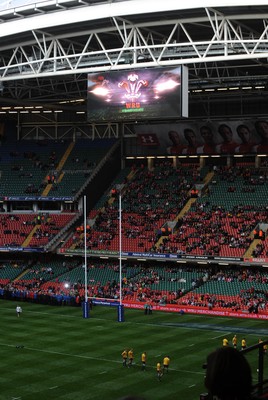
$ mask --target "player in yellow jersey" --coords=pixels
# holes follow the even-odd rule
[[[157,373],[157,377],[160,382],[163,374],[163,371],[161,365],[161,364],[162,363],[158,362],[156,367]]]
[[[229,345],[228,339],[226,338],[224,338],[223,341],[223,346],[225,347]]]
[[[237,348],[237,337],[235,334],[232,339],[232,343],[234,348]]]
[[[128,363],[128,367],[131,367],[133,363],[134,355],[133,349],[130,349],[128,352],[128,361],[129,359]]]
[[[121,354],[123,361],[123,366],[126,367],[127,365],[128,350],[127,352],[126,348]]]
[[[244,337],[241,341],[241,349],[243,350],[247,348],[245,347],[247,347],[245,338]]]
[[[142,370],[145,371],[146,367],[147,356],[146,352],[143,352],[141,356],[142,366]]]
[[[163,373],[165,370],[167,374],[168,372],[170,362],[170,358],[169,356],[165,356],[163,360]]]

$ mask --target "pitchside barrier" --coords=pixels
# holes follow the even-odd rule
[[[261,319],[268,320],[268,313],[260,310],[256,313],[250,313],[247,311],[229,311],[218,308],[209,309],[205,307],[173,305],[153,305],[152,308],[154,311],[158,311],[175,312],[182,314],[187,313],[192,314],[220,316],[244,318],[257,319]],[[146,303],[138,302],[123,301],[124,307],[129,308],[140,309],[144,309]]]

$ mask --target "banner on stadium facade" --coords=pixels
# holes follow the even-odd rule
[[[126,252],[122,252],[121,255],[122,257],[135,258],[153,259],[174,260],[186,260],[207,261],[212,260],[216,261],[235,262],[241,262],[245,260],[240,257],[227,257],[192,255],[170,254],[162,253]],[[86,250],[92,256],[114,256],[119,257],[119,252],[115,251],[106,251]],[[80,255],[84,254],[83,249],[61,249],[58,251],[62,254],[73,254]]]
[[[208,121],[180,121],[176,123],[164,123],[136,124],[133,128],[133,137],[125,137],[125,150],[126,156],[180,155],[181,156],[205,155],[260,154],[268,154],[268,145],[266,144],[265,131],[268,127],[268,121],[259,119],[249,120],[240,120],[228,121],[224,120],[207,122]]]
[[[268,258],[263,258],[265,257],[257,258],[251,257],[249,258],[244,258],[244,262],[255,263],[264,263],[264,264],[268,263]]]
[[[53,196],[54,197],[50,196],[46,197],[47,196],[1,196],[0,199],[3,201],[74,201],[74,197],[68,196],[57,197]]]
[[[40,247],[39,248],[35,247],[31,248],[32,247],[25,247],[11,246],[7,246],[5,247],[0,247],[0,251],[3,252],[44,252],[44,248]]]

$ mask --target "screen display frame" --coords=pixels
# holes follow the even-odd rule
[[[88,121],[93,122],[120,122],[152,120],[160,119],[169,120],[188,116],[188,70],[181,66],[173,66],[171,67],[154,68],[117,71],[109,71],[98,73],[89,73],[87,81],[87,111]]]

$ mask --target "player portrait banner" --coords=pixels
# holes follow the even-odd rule
[[[266,119],[245,120],[220,121],[210,122],[204,121],[192,122],[184,120],[174,123],[175,122],[155,123],[151,122],[145,124],[141,123],[133,124],[132,128],[133,132],[133,137],[125,137],[125,156],[158,156],[162,155],[177,156],[228,155],[259,155],[268,154],[268,118]]]

